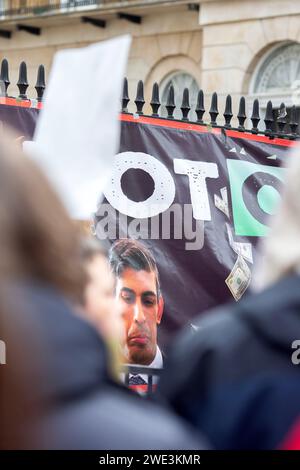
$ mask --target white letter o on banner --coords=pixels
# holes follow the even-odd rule
[[[151,155],[140,152],[125,152],[118,154],[114,157],[113,172],[108,184],[103,191],[106,198],[113,207],[120,212],[134,218],[146,218],[155,216],[163,212],[169,208],[173,201],[175,196],[175,185],[171,174],[165,166],[165,165]],[[154,182],[154,190],[151,196],[144,201],[138,202],[130,200],[123,192],[121,185],[121,181],[122,175],[129,169],[138,169],[143,170],[151,176]]]

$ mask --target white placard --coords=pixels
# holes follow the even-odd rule
[[[118,151],[120,127],[118,116],[124,76],[131,40],[130,36],[124,36],[104,42],[94,44],[84,48],[60,51],[55,55],[45,95],[45,99],[34,137],[35,145],[26,146],[28,150],[44,171],[62,199],[71,216],[77,219],[88,219],[95,210],[103,188],[112,169],[113,157]]]

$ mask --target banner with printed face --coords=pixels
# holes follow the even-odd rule
[[[169,337],[182,326],[189,324],[193,327],[193,317],[226,301],[241,299],[251,284],[251,274],[257,254],[256,244],[259,238],[267,235],[269,222],[276,210],[286,170],[281,166],[288,160],[291,142],[218,129],[212,129],[179,122],[173,122],[142,117],[123,116],[120,152],[115,158],[113,174],[105,193],[105,198],[95,217],[96,234],[101,239],[137,239],[150,249],[159,271],[161,293],[164,303],[162,319],[158,329],[161,344],[165,345]]]
[[[136,240],[149,249],[159,274],[159,284],[154,288],[159,295],[156,308],[156,315],[159,320],[159,343],[164,347],[175,332],[184,325],[193,325],[193,317],[228,300],[239,301],[251,285],[251,274],[257,255],[256,245],[259,237],[267,236],[269,222],[276,210],[285,176],[284,165],[289,158],[290,148],[298,143],[280,139],[271,140],[266,137],[193,125],[187,123],[127,115],[121,115],[122,127],[119,153],[115,156],[113,173],[105,192],[103,201],[94,217],[97,237],[113,244],[119,239],[128,239]],[[1,105],[0,110],[0,121],[11,125],[28,140],[32,137],[38,113],[37,109]],[[124,298],[128,305],[133,305],[132,289],[126,288]],[[150,313],[153,299],[149,295],[144,298]],[[141,335],[136,341],[141,343],[146,339]]]

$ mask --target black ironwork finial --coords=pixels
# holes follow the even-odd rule
[[[284,128],[286,124],[286,118],[287,114],[286,107],[284,103],[281,103],[279,110],[277,119],[278,131],[279,134],[284,134]]]
[[[9,78],[9,67],[7,59],[4,58],[2,61],[1,66],[0,78],[1,84],[1,95],[3,96],[7,96],[7,90],[10,83]]]
[[[137,114],[142,115],[143,115],[143,108],[145,103],[144,96],[144,85],[142,80],[139,80],[138,84],[137,85],[137,92],[135,102],[137,110]]]
[[[214,92],[212,96],[211,103],[211,105],[209,113],[211,117],[211,124],[212,126],[216,126],[217,124],[216,119],[219,113],[218,110],[218,97],[216,92]]]
[[[152,115],[153,117],[157,117],[159,116],[158,111],[161,105],[159,97],[159,87],[157,83],[154,83],[152,91],[152,96],[150,104],[152,109]]]
[[[19,78],[17,84],[19,91],[19,98],[24,100],[27,99],[26,91],[29,85],[28,83],[27,76],[27,66],[25,62],[23,61],[22,61],[19,68]]]
[[[273,131],[273,125],[274,121],[273,114],[273,106],[271,101],[268,101],[266,111],[264,122],[265,122],[265,135],[270,136],[272,135]]]
[[[39,65],[37,75],[37,79],[35,87],[37,94],[37,98],[39,102],[42,101],[43,96],[45,88],[45,70],[43,65]]]
[[[258,99],[255,99],[253,103],[253,107],[251,119],[253,128],[252,126],[251,132],[254,134],[258,134],[259,131],[258,126],[260,120],[259,107],[259,103]]]
[[[225,119],[225,123],[224,127],[228,129],[229,128],[231,128],[231,124],[230,123],[233,116],[232,109],[232,100],[231,95],[227,95],[226,99],[225,110],[223,114],[223,115]]]
[[[238,129],[239,131],[244,132],[245,130],[244,124],[247,117],[246,114],[246,108],[245,97],[242,96],[240,99],[239,106],[238,114],[237,116],[239,124]]]
[[[167,118],[170,119],[174,119],[174,116],[173,116],[175,108],[176,108],[175,103],[175,96],[173,84],[172,86],[171,84],[168,93],[166,107],[168,113]]]
[[[205,112],[204,103],[204,94],[202,89],[200,89],[198,93],[197,99],[197,103],[195,111],[197,116],[197,123],[202,124],[203,124],[203,116]]]
[[[126,77],[125,76],[123,85],[122,102],[122,112],[124,113],[128,113],[128,104],[130,100],[129,98],[128,89],[128,81]]]
[[[291,131],[292,136],[295,137],[298,135],[297,132],[298,125],[297,116],[297,110],[295,105],[293,105],[291,109],[291,112],[290,123],[289,123]]]
[[[189,96],[189,92],[188,88],[185,88],[183,92],[182,105],[181,104],[182,117],[182,121],[188,121],[188,115],[190,111]]]

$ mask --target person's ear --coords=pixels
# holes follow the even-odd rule
[[[162,296],[160,296],[158,300],[158,305],[157,320],[157,324],[160,324],[161,322],[162,317],[163,313],[164,305],[164,301]]]

